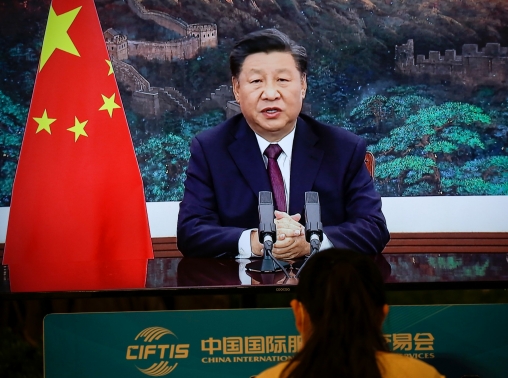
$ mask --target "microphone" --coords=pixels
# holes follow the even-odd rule
[[[312,254],[319,251],[323,237],[323,233],[321,219],[321,213],[320,209],[319,196],[317,192],[309,191],[305,193],[305,206],[306,228],[305,234],[307,243],[308,241],[311,246],[310,250],[310,254]]]
[[[276,238],[276,226],[274,220],[274,207],[273,203],[272,192],[268,191],[260,191],[258,199],[258,209],[260,222],[258,229],[259,242],[263,244],[263,260],[252,262],[246,265],[246,270],[249,271],[264,273],[273,273],[282,270],[288,278],[288,274],[284,268],[288,264],[284,262],[280,262],[273,257],[272,252],[274,241]]]
[[[272,196],[272,192],[268,191],[260,191],[259,194],[259,202],[258,209],[259,217],[260,221],[258,231],[259,238],[259,242],[263,244],[265,249],[272,250],[273,242],[276,237],[276,226],[274,222],[274,208]]]
[[[320,209],[319,196],[317,192],[308,191],[310,192],[305,192],[305,206],[306,228],[306,241],[310,243],[310,255],[319,252],[323,238],[323,233],[321,219],[321,213]],[[298,269],[298,272],[294,278],[298,278],[301,272],[308,260],[307,258]]]

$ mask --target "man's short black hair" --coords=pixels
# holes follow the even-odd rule
[[[259,30],[248,34],[235,44],[229,58],[231,73],[233,77],[237,78],[241,72],[242,66],[247,56],[258,53],[283,52],[291,53],[295,61],[296,66],[301,74],[307,74],[307,54],[306,49],[289,38],[288,36],[276,29],[267,29]]]

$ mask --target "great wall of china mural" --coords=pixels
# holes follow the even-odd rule
[[[147,201],[179,201],[182,197],[191,138],[202,130],[214,126],[240,111],[231,91],[228,56],[234,42],[250,31],[272,27],[278,28],[305,46],[309,55],[308,89],[303,111],[322,121],[350,130],[363,137],[376,158],[375,185],[382,196],[508,195],[508,2],[501,0],[335,0],[319,2],[308,1],[258,0],[95,0],[104,36],[118,83],[145,187]],[[51,0],[0,0],[0,68],[4,74],[0,86],[0,207],[8,205],[49,8]]]
[[[117,79],[121,83],[132,92],[132,107],[134,111],[147,117],[158,117],[166,111],[174,111],[183,116],[195,115],[201,112],[218,108],[226,110],[228,101],[234,100],[230,85],[222,85],[200,104],[192,104],[178,89],[171,87],[154,87],[130,64],[123,62],[132,57],[139,56],[148,60],[169,61],[192,59],[196,57],[201,48],[216,48],[218,42],[217,31],[217,26],[213,24],[189,24],[182,20],[179,20],[164,12],[147,10],[142,4],[140,0],[127,0],[130,9],[141,19],[153,22],[178,34],[180,38],[169,41],[142,41],[128,40],[128,38],[112,28],[107,29],[104,33],[107,48],[111,58]],[[229,107],[234,108],[234,104]]]
[[[439,51],[429,51],[427,59],[425,55],[417,55],[415,63],[414,41],[409,39],[406,43],[395,47],[395,53],[396,71],[406,76],[434,81],[439,80],[446,80],[454,83],[469,86],[489,85],[494,86],[507,86],[508,72],[508,47],[503,47],[498,43],[488,43],[479,50],[478,44],[463,44],[461,55],[457,55],[456,49],[446,49],[443,57]]]

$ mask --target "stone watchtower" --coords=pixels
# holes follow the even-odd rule
[[[218,42],[217,33],[217,28],[216,24],[192,24],[187,26],[187,35],[194,37],[199,39],[199,47],[204,47],[213,48],[217,47]]]
[[[121,34],[117,31],[111,28],[109,28],[104,32],[104,36],[108,52],[111,58],[114,58],[118,60],[128,60],[128,44],[127,37]]]
[[[410,74],[411,70],[414,65],[414,43],[412,39],[409,39],[406,44],[403,44],[399,46],[395,46],[395,57],[396,69],[400,72],[406,74]]]

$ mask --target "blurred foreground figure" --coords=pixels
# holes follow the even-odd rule
[[[385,340],[381,328],[388,311],[381,273],[371,258],[349,250],[331,249],[314,254],[303,269],[297,289],[297,298],[291,302],[298,330],[302,336],[303,347],[290,362],[285,362],[263,372],[256,378],[268,378],[272,377],[295,378],[331,377],[354,378],[444,378],[433,367],[419,360],[388,352]]]

